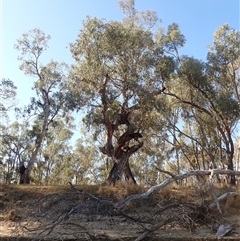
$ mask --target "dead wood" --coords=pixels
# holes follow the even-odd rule
[[[235,192],[228,192],[226,193],[225,193],[218,197],[217,200],[216,200],[209,205],[209,209],[212,209],[219,206],[219,202],[224,200],[231,196],[235,196],[238,194]]]
[[[240,176],[240,171],[224,170],[217,169],[213,169],[211,170],[195,170],[188,172],[184,174],[179,174],[169,178],[164,181],[160,184],[155,186],[153,186],[146,191],[146,192],[139,194],[135,194],[127,197],[123,200],[117,204],[117,209],[119,210],[121,209],[129,202],[136,199],[146,198],[151,194],[162,189],[173,182],[177,180],[182,180],[191,176],[210,176],[211,180],[213,176],[219,174],[227,174],[236,175]]]

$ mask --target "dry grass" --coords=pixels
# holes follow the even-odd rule
[[[105,185],[100,185],[96,193],[101,196],[105,198],[107,198],[115,202],[118,202],[129,196],[133,194],[141,193],[145,191],[143,187],[132,183],[124,182],[117,182],[115,186]]]
[[[216,184],[218,183],[214,184],[214,185],[213,189],[217,197],[225,193],[230,192],[238,192],[237,187],[235,186],[231,186],[227,184]]]
[[[229,206],[237,209],[240,211],[240,194],[236,195],[238,196],[230,197],[227,202]]]

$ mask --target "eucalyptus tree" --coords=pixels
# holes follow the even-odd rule
[[[27,75],[36,78],[31,89],[35,90],[36,96],[31,98],[31,102],[25,109],[26,114],[31,115],[39,120],[40,124],[39,128],[36,129],[35,136],[35,146],[24,173],[22,177],[24,183],[30,183],[30,174],[37,157],[41,148],[41,146],[49,127],[53,121],[57,114],[63,114],[64,110],[65,96],[66,91],[64,87],[66,64],[60,63],[51,60],[47,65],[42,65],[39,60],[44,50],[46,50],[48,46],[47,44],[50,36],[45,35],[40,29],[34,29],[24,34],[18,39],[15,48],[21,52],[19,59],[21,62],[20,69]]]
[[[2,138],[0,140],[0,153],[1,159],[0,157],[2,168],[2,172],[6,178],[5,179],[7,183],[13,182],[17,183],[17,179],[19,175],[19,169],[20,163],[24,162],[25,156],[32,152],[32,147],[31,143],[35,140],[28,135],[29,123],[25,121],[25,122],[20,123],[16,121],[8,125],[0,124],[0,130],[2,134]]]
[[[6,115],[8,110],[12,108],[12,107],[16,105],[15,96],[16,98],[16,90],[18,88],[14,85],[13,81],[12,81],[8,79],[2,79],[0,82],[0,114],[5,116]]]
[[[159,40],[165,47],[165,51],[168,51],[174,58],[177,65],[177,71],[171,75],[171,78],[165,82],[166,91],[164,93],[183,108],[186,114],[194,115],[196,124],[198,118],[201,114],[201,122],[197,125],[207,125],[210,121],[212,127],[217,131],[221,140],[220,149],[225,152],[227,168],[233,170],[234,166],[233,164],[234,146],[232,134],[238,122],[240,110],[239,107],[239,67],[240,45],[240,33],[225,24],[217,28],[214,34],[214,40],[207,57],[207,62],[205,63],[192,57],[183,56],[179,56],[178,51],[175,45],[168,44],[170,37],[178,32],[169,31],[166,35],[163,34],[159,35]],[[235,177],[231,175],[231,184],[235,184]]]
[[[70,70],[68,86],[71,90],[74,101],[75,107],[85,107],[86,114],[83,119],[87,126],[95,131],[94,135],[96,139],[105,133],[105,143],[99,148],[102,153],[112,160],[113,164],[112,168],[109,173],[107,179],[110,183],[114,183],[124,175],[126,179],[136,182],[132,173],[129,163],[129,158],[143,146],[143,139],[148,137],[154,123],[154,103],[163,90],[162,85],[161,76],[167,78],[174,65],[171,57],[164,55],[162,47],[155,41],[154,30],[159,20],[154,12],[137,12],[134,6],[134,1],[119,2],[125,16],[122,22],[114,21],[107,21],[89,17],[84,21],[76,41],[69,46],[73,57],[76,62]],[[169,66],[164,69],[164,65]]]
[[[8,137],[6,134],[8,119],[8,112],[16,103],[15,104],[16,91],[16,87],[12,81],[8,79],[1,79],[0,84],[0,144],[1,142],[0,151],[0,166],[1,170],[0,171],[1,175],[0,177],[1,179],[5,179],[5,182],[8,182],[10,176],[11,176],[9,171],[13,169],[12,167],[8,167],[12,164],[11,151],[9,148],[7,148],[6,142],[4,143]],[[8,166],[7,171],[6,171],[5,167],[8,162]]]
[[[77,138],[73,152],[73,158],[71,164],[71,168],[73,171],[74,177],[74,181],[76,184],[85,183],[96,183],[103,180],[102,176],[105,172],[107,168],[105,164],[106,164],[103,157],[101,159],[101,154],[98,152],[100,152],[95,146],[94,142],[91,137],[87,140],[85,140],[87,139],[83,137],[78,139]]]
[[[53,180],[52,174],[54,167],[63,161],[63,157],[71,152],[71,146],[70,141],[73,134],[72,130],[75,128],[74,122],[74,118],[67,114],[64,118],[60,116],[56,116],[49,127],[42,144],[40,153],[37,157],[37,162],[33,171],[32,175],[35,183],[40,184],[48,185],[52,183],[58,183]],[[69,167],[64,165],[64,168],[68,169]]]
[[[222,118],[224,133],[220,131],[225,146],[224,148],[227,155],[228,163],[228,168],[231,169],[233,168],[232,160],[234,152],[234,147],[233,142],[231,136],[233,130],[238,121],[240,116],[239,112],[240,100],[240,90],[239,86],[240,82],[239,74],[240,54],[240,32],[232,28],[227,24],[223,24],[222,26],[218,27],[214,34],[213,45],[209,47],[208,62],[207,70],[210,77],[216,89],[217,95],[217,99],[216,103],[220,111]]]

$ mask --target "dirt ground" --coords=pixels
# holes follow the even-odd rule
[[[221,238],[221,240],[240,240],[240,194],[221,203],[222,216],[217,209],[207,212],[205,209],[201,211],[203,194],[190,189],[178,189],[170,187],[157,193],[152,194],[146,199],[135,200],[128,203],[121,212],[117,212],[107,201],[117,203],[130,195],[143,192],[145,188],[124,186],[118,187],[86,186],[76,187],[80,190],[83,189],[94,196],[83,195],[69,186],[57,186],[51,187],[16,185],[2,185],[0,188],[0,240],[120,240],[189,240],[219,240],[215,235],[219,224],[232,225],[233,229],[230,233]],[[217,196],[226,191],[226,188],[219,188],[216,192]],[[206,202],[211,202],[210,197],[205,197]]]

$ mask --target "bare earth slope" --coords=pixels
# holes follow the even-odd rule
[[[218,240],[215,235],[217,227],[222,223],[228,225],[232,225],[233,229],[230,233],[222,238],[222,240],[240,240],[240,197],[239,195],[221,204],[222,216],[217,209],[210,212],[203,207],[200,195],[193,190],[181,188],[169,188],[153,194],[146,199],[136,200],[132,201],[125,206],[123,210],[117,211],[112,207],[110,202],[117,203],[129,195],[136,193],[140,193],[144,191],[142,187],[123,185],[114,187],[102,186],[83,186],[79,187],[75,190],[68,186],[57,186],[51,187],[15,185],[2,185],[0,188],[0,240],[118,240]],[[89,194],[93,194],[93,197],[81,193],[82,188]],[[210,202],[207,197],[203,202]]]

